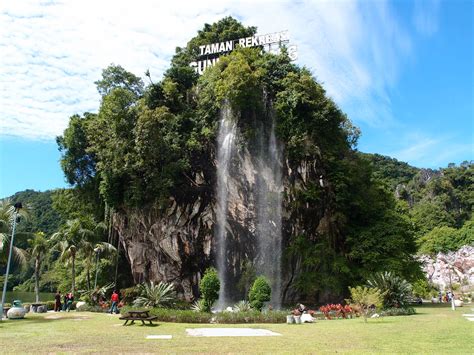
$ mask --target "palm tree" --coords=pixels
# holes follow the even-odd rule
[[[97,269],[98,257],[100,253],[109,254],[114,254],[116,251],[115,247],[111,244],[106,242],[98,242],[106,235],[107,229],[106,223],[101,222],[96,224],[91,229],[92,223],[89,223],[89,228],[82,228],[83,238],[81,245],[80,253],[84,260],[84,265],[86,272],[87,287],[89,291],[91,288],[90,273],[95,258],[96,264],[96,281],[97,279]]]
[[[95,254],[95,249],[98,245],[105,251],[112,251],[116,249],[111,244],[99,241],[104,234],[104,223],[94,224],[93,219],[76,219],[67,221],[64,229],[52,236],[51,240],[56,243],[57,247],[61,253],[60,260],[64,261],[71,262],[72,284],[73,293],[75,290],[75,270],[76,258],[78,255],[84,257],[84,266],[87,274],[87,286],[90,291],[90,271],[92,267]]]
[[[60,231],[53,234],[51,238],[51,242],[56,243],[56,246],[60,253],[60,258],[58,259],[67,263],[71,262],[72,288],[71,286],[72,291],[70,292],[75,292],[75,266],[77,251],[77,245],[81,243],[82,235],[81,221],[78,219],[67,221],[65,227]]]
[[[2,264],[6,264],[10,244],[11,228],[15,214],[15,209],[10,199],[0,200],[0,261]],[[13,255],[14,259],[19,265],[23,267],[27,265],[26,251],[13,245]],[[25,206],[17,212],[17,218],[28,218],[29,206]],[[29,233],[16,232],[16,236],[24,235],[29,236]]]
[[[95,277],[94,290],[97,286],[97,282],[98,274],[99,269],[98,266],[99,259],[101,254],[106,255],[113,255],[117,253],[117,250],[112,244],[104,242],[102,242],[95,245],[94,251],[96,254],[95,273]]]
[[[34,265],[35,271],[34,273],[35,277],[35,293],[36,303],[40,302],[39,301],[39,280],[41,265],[44,257],[47,253],[49,249],[49,243],[45,236],[43,232],[36,232],[34,239],[30,239],[28,240],[30,247],[28,251],[31,256],[35,258],[35,267]]]

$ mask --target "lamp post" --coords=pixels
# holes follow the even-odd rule
[[[13,248],[15,232],[18,214],[21,208],[23,207],[21,202],[17,202],[14,206],[14,210],[12,228],[12,233],[10,243],[9,254],[7,263],[7,267],[5,276],[3,288],[1,305],[0,314],[0,319],[3,319],[3,313],[6,295],[8,278],[9,274],[11,259],[13,251]]]

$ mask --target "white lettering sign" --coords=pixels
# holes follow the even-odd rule
[[[223,42],[208,44],[199,46],[199,55],[198,60],[190,63],[190,65],[200,76],[208,68],[214,66],[219,60],[219,56],[229,53],[238,47],[244,48],[261,46],[267,52],[278,54],[282,46],[286,46],[289,42],[289,38],[288,31],[279,32],[263,35],[257,35],[250,37],[241,38],[234,40],[230,40]],[[289,56],[291,60],[297,60],[297,48],[295,44],[291,46],[287,46]]]

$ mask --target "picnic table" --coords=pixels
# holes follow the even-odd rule
[[[159,317],[155,316],[150,316],[149,314],[149,310],[132,310],[134,311],[129,311],[121,317],[118,319],[123,320],[126,322],[122,325],[128,325],[126,324],[130,321],[132,322],[129,324],[134,324],[135,320],[140,320],[142,323],[142,325],[145,325],[145,321],[149,321],[149,325],[153,325],[152,321],[156,320]]]

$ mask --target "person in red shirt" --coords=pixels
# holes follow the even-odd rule
[[[109,311],[110,314],[114,313],[118,314],[119,312],[118,308],[117,307],[119,300],[119,296],[116,290],[114,290],[112,295],[111,298],[111,307]]]

